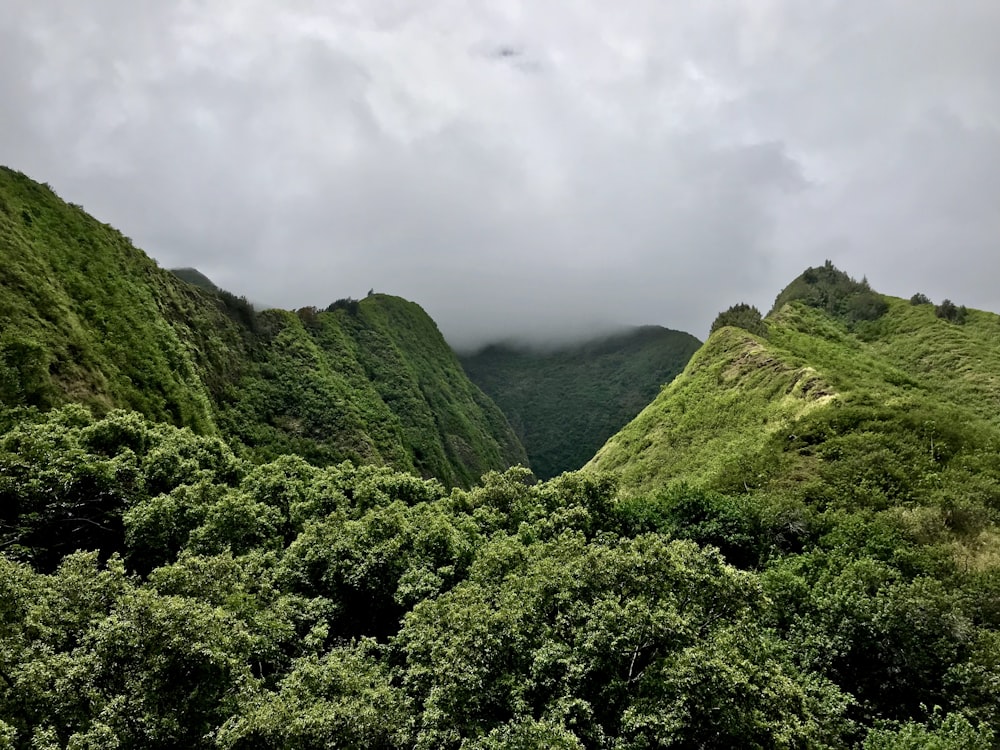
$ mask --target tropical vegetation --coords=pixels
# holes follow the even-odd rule
[[[518,446],[498,410],[469,383],[432,324],[412,303],[377,294],[325,308],[257,313],[245,300],[192,286],[160,270],[122,237],[23,177],[4,171],[0,193],[0,354],[0,746],[16,748],[609,748],[822,748],[980,750],[998,747],[1000,719],[1000,317],[969,308],[961,321],[936,315],[934,304],[885,297],[827,264],[798,278],[764,319],[741,308],[714,332],[677,377],[581,471],[539,482],[527,467],[504,468]]]

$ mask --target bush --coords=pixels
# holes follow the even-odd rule
[[[927,296],[923,294],[918,292],[913,295],[910,299],[910,304],[915,306],[919,305],[932,304],[931,300]]]
[[[941,304],[935,307],[935,315],[938,317],[959,325],[964,324],[968,309],[964,306],[957,306],[947,298]]]
[[[339,309],[345,309],[350,315],[357,315],[359,307],[359,300],[349,297],[339,299],[330,304],[326,309],[327,312],[334,312]]]
[[[850,325],[863,321],[874,321],[888,310],[888,306],[878,293],[873,292],[866,278],[858,281],[838,269],[829,260],[821,267],[809,268],[780,293],[776,299],[772,312],[781,309],[785,304],[795,301],[824,311]]]
[[[846,315],[851,322],[868,321],[874,321],[881,317],[888,309],[888,304],[879,294],[869,291],[863,291],[851,297],[846,303]]]
[[[714,332],[719,329],[726,326],[735,326],[762,337],[767,335],[766,325],[763,321],[760,311],[756,307],[743,303],[729,307],[726,311],[720,312],[711,327],[710,332]]]

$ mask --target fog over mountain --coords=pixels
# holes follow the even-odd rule
[[[241,2],[121,3],[0,0],[5,23],[0,24],[0,162],[49,183],[64,197],[124,231],[165,267],[195,266],[221,286],[262,302],[287,307],[320,305],[373,288],[419,301],[458,347],[510,335],[544,340],[627,324],[658,323],[704,336],[716,311],[742,299],[766,309],[787,278],[828,258],[889,294],[947,296],[972,307],[999,310],[1000,206],[1000,6],[995,0],[830,2],[731,0],[708,4],[492,1]]]

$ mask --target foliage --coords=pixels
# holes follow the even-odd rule
[[[339,309],[333,313],[304,307],[295,313],[273,310],[258,315],[258,327],[263,344],[254,349],[246,378],[227,392],[220,405],[220,424],[225,432],[238,438],[260,459],[268,460],[293,452],[321,466],[343,462],[384,464],[456,485],[468,486],[485,471],[525,461],[523,450],[499,410],[470,383],[434,324],[419,307],[392,296],[374,294],[358,302],[356,312]]]
[[[329,305],[326,309],[327,312],[334,312],[340,309],[346,310],[350,315],[357,315],[359,308],[359,300],[348,297],[346,298],[338,299]],[[367,296],[372,296],[372,293]]]
[[[926,504],[938,504],[937,486],[959,487],[984,502],[988,494],[976,479],[993,473],[990,446],[1000,439],[1000,352],[992,345],[997,317],[972,311],[960,332],[936,319],[931,308],[892,299],[886,313],[864,334],[816,309],[791,303],[769,319],[769,338],[763,342],[731,328],[717,331],[678,377],[640,415],[602,448],[589,466],[620,475],[627,488],[648,492],[680,476],[696,484],[722,491],[781,493],[792,477],[800,497],[807,489],[812,496],[866,495],[870,502],[895,503],[916,494]]]
[[[917,305],[932,304],[931,300],[924,294],[918,292],[913,295],[910,299],[910,305]]]
[[[218,484],[235,482],[243,469],[227,446],[217,438],[198,436],[186,429],[179,430],[150,422],[137,413],[117,411],[95,421],[84,408],[74,405],[50,413],[43,422],[19,424],[0,438],[0,549],[17,558],[29,560],[42,569],[53,568],[63,556],[77,549],[99,549],[105,554],[124,552],[127,532],[124,516],[157,495],[208,477]]]
[[[607,477],[573,473],[539,484],[525,468],[485,475],[482,484],[466,492],[376,466],[315,466],[291,455],[256,467],[237,458],[219,441],[119,411],[97,420],[79,407],[68,407],[15,428],[4,438],[2,458],[10,496],[35,498],[11,518],[10,530],[49,524],[32,544],[8,545],[0,563],[0,713],[11,745],[267,748],[326,746],[399,748],[500,747],[834,747],[988,746],[995,719],[1000,625],[995,566],[973,576],[955,564],[956,544],[996,532],[989,514],[969,516],[962,531],[949,530],[942,505],[936,528],[915,520],[902,498],[877,508],[862,494],[815,495],[812,510],[790,497],[734,495],[677,483],[651,495],[622,494]],[[829,431],[846,437],[886,416],[856,408],[827,419],[814,412],[797,437],[805,446]],[[937,416],[935,460],[955,461],[965,434]],[[87,525],[58,523],[67,507],[79,521],[119,522],[118,535],[80,534]],[[106,486],[101,503],[85,503],[85,486]],[[941,705],[946,718],[927,717],[925,705]]]
[[[12,212],[0,212],[0,318],[5,322],[0,337],[0,400],[7,406],[33,405],[45,407],[79,401],[101,412],[116,406],[138,410],[154,418],[211,433],[215,426],[204,373],[222,348],[239,346],[238,340],[198,289],[183,284],[134,249],[124,236],[75,207],[65,204],[49,189],[7,169],[0,169],[0,195]],[[33,217],[29,223],[14,218],[19,212]],[[222,368],[216,377],[227,377]]]
[[[195,268],[187,267],[185,268],[178,268],[170,269],[170,272],[182,280],[195,286],[212,291],[218,291],[219,289],[210,279]]]
[[[869,734],[863,746],[863,750],[989,750],[993,747],[994,733],[992,729],[986,726],[974,726],[962,715],[953,713],[943,717],[935,716],[931,727],[914,722],[906,722],[894,729],[876,729]]]
[[[552,349],[522,347],[511,344],[495,344],[460,359],[471,380],[499,405],[523,443],[532,469],[542,480],[582,467],[600,446],[654,398],[661,388],[678,374],[701,343],[687,334],[649,325],[613,336]]]
[[[720,313],[713,322],[709,332],[713,332],[725,326],[734,326],[745,330],[757,336],[766,338],[767,329],[760,312],[756,307],[743,303],[739,303]]]
[[[857,281],[835,267],[828,259],[823,266],[808,269],[782,291],[776,299],[770,315],[779,311],[787,304],[797,301],[809,306],[822,310],[848,323],[877,320],[887,311],[888,305],[882,297],[871,290],[867,280]]]
[[[861,742],[870,727],[866,747],[989,747],[1000,707],[995,699],[998,609],[972,603],[996,599],[980,587],[999,571],[1000,470],[995,459],[1000,439],[1000,357],[994,345],[997,316],[970,310],[960,331],[935,317],[932,307],[889,298],[878,321],[851,321],[841,314],[792,300],[770,316],[768,341],[762,342],[733,329],[718,330],[670,387],[597,455],[587,472],[612,471],[624,489],[619,504],[624,529],[665,532],[719,548],[731,563],[760,573],[770,603],[767,616],[803,672],[822,675],[852,699],[844,715],[853,723],[852,742]],[[925,706],[940,706],[947,720],[928,718]]]
[[[957,306],[948,299],[944,299],[941,304],[935,307],[935,315],[950,322],[960,325],[964,324],[966,319],[968,312],[965,306]]]

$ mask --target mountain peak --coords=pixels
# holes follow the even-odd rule
[[[768,316],[780,311],[787,303],[796,301],[821,310],[848,323],[877,319],[887,311],[887,305],[882,296],[872,290],[866,278],[858,281],[834,266],[828,259],[822,266],[808,268],[780,292]]]

